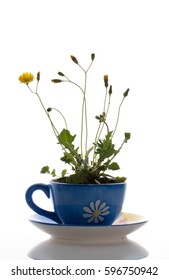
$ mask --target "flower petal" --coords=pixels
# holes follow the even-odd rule
[[[100,211],[106,206],[106,202],[104,202],[100,205],[99,210]]]
[[[107,206],[101,210],[100,213],[102,213],[106,211],[111,207]]]
[[[83,210],[88,213],[91,213],[92,215],[93,211],[88,207],[83,207]]]
[[[93,214],[90,214],[86,213],[82,215],[84,218],[88,218],[93,217]]]
[[[99,214],[102,216],[105,216],[109,214],[110,212],[111,211],[107,211]]]
[[[104,217],[100,216],[98,216],[98,220],[101,221],[105,220],[104,219]]]
[[[95,216],[94,219],[94,223],[98,223],[99,221],[98,220],[98,216]]]
[[[94,222],[93,221],[95,217],[93,216],[88,220],[88,223]]]
[[[98,199],[95,203],[95,210],[98,210],[98,208],[100,204],[101,201],[99,200]]]
[[[93,202],[90,202],[90,208],[94,211],[95,211],[95,207]]]

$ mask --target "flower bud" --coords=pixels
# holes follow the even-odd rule
[[[59,79],[52,79],[51,81],[55,83],[59,83],[63,81]]]
[[[52,110],[52,108],[50,106],[47,110],[47,112],[51,112]]]
[[[112,85],[110,85],[109,90],[109,95],[113,94],[112,93]]]
[[[78,64],[78,61],[75,56],[71,55],[71,57],[72,61],[76,64]]]
[[[123,94],[124,97],[127,97],[129,90],[128,88]]]
[[[37,80],[39,83],[40,77],[40,72],[38,72],[37,75]]]
[[[108,75],[104,75],[104,80],[105,86],[107,89],[108,85]]]
[[[65,76],[62,72],[58,72],[58,75],[63,76]]]
[[[91,60],[93,61],[95,58],[95,54],[93,52],[91,55]]]

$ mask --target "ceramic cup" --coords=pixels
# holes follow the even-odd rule
[[[126,188],[126,183],[106,184],[92,184],[84,185],[68,184],[55,182],[51,182],[48,184],[42,184],[40,183],[30,186],[26,192],[26,201],[30,208],[40,215],[44,216],[53,220],[58,223],[66,225],[81,225],[85,226],[93,225],[91,226],[104,225],[111,225],[115,220],[118,216],[121,211],[124,199]],[[35,204],[32,197],[34,192],[40,190],[44,192],[48,198],[51,198],[54,210],[53,212],[45,210],[41,208]]]

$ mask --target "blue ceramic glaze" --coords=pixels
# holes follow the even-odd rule
[[[124,199],[126,188],[126,183],[108,184],[91,184],[87,185],[79,184],[69,184],[54,182],[50,182],[50,184],[35,184],[29,187],[26,193],[26,200],[29,207],[39,214],[55,221],[55,222],[67,225],[90,225],[94,226],[101,225],[111,225],[115,220],[121,211]],[[47,197],[52,199],[53,206],[54,210],[53,212],[48,211],[41,208],[35,204],[32,198],[33,193],[39,189],[45,193]]]

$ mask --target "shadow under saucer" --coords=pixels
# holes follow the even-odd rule
[[[127,238],[127,235],[137,230],[147,223],[147,219],[139,215],[130,213],[121,213],[118,219],[111,226],[78,226],[58,224],[55,222],[42,216],[36,214],[30,217],[29,220],[35,227],[50,235],[50,238],[38,244],[33,248],[32,248],[28,254],[30,258],[38,260],[109,260],[135,260],[144,258],[148,256],[147,250],[137,243]]]
[[[119,240],[114,240],[114,242],[107,242],[93,244],[89,243],[76,242],[71,240],[59,240],[52,237],[40,243],[33,248],[29,251],[28,255],[31,259],[40,260],[136,260],[144,258],[148,256],[148,253],[146,249],[137,243],[127,238],[127,237],[123,239]]]

